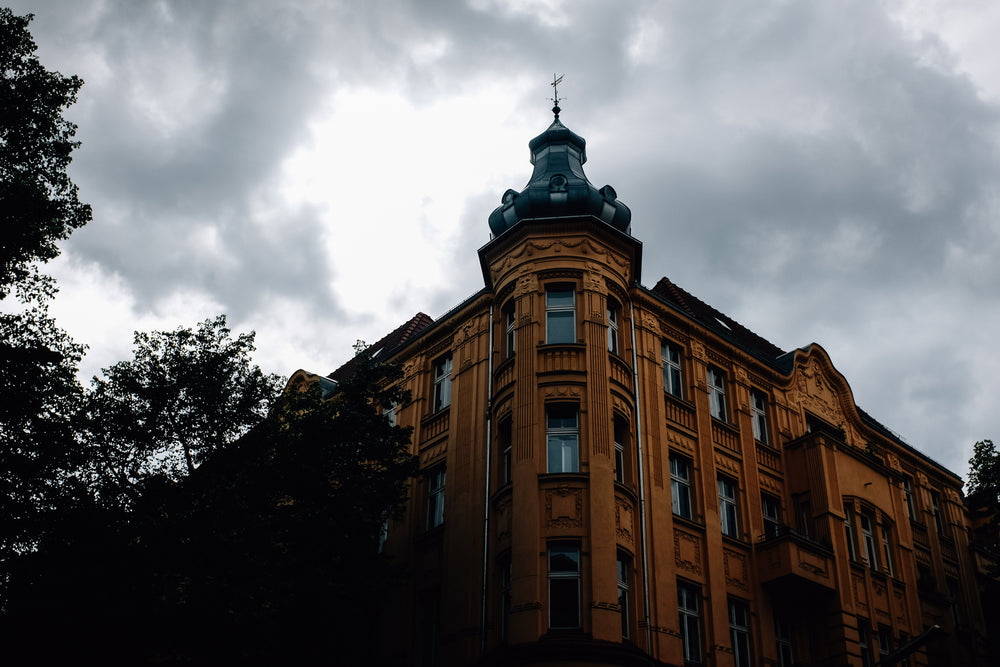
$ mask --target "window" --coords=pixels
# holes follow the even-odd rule
[[[505,324],[505,357],[509,358],[513,356],[516,348],[515,343],[515,332],[516,316],[514,303],[512,302],[504,307],[503,312]]]
[[[949,577],[946,580],[946,585],[948,592],[948,598],[952,616],[955,626],[959,626],[963,623],[960,605],[959,582],[955,579]]]
[[[866,620],[859,618],[858,624],[859,647],[861,655],[863,667],[873,667],[874,661],[871,644],[870,631]]]
[[[619,552],[617,558],[617,572],[618,602],[621,612],[621,630],[623,639],[628,639],[630,636],[630,624],[629,601],[631,563],[631,559],[625,554]]]
[[[680,631],[683,644],[684,662],[700,664],[702,660],[701,629],[700,616],[700,594],[697,588],[688,584],[678,583],[678,607],[680,618]]]
[[[890,539],[890,527],[883,516],[883,522],[880,527],[882,537],[884,561],[884,570],[887,575],[893,576],[894,572],[891,546]]]
[[[449,406],[451,393],[452,356],[449,354],[437,360],[434,364],[434,385],[433,408],[435,412]]]
[[[857,557],[853,524],[854,524],[854,513],[852,504],[848,503],[844,505],[844,513],[845,517],[844,521],[848,553],[849,557],[851,561],[856,561]]]
[[[554,544],[549,547],[549,626],[554,629],[571,629],[580,627],[580,551],[577,545]]]
[[[780,534],[780,503],[777,497],[767,494],[762,494],[761,499],[765,539],[776,537]]]
[[[611,354],[619,354],[619,308],[614,304],[609,301],[607,308],[607,325],[608,349]]]
[[[911,520],[916,520],[916,514],[913,494],[912,479],[906,478],[903,482],[904,498],[907,509],[908,515]]]
[[[376,553],[380,554],[384,553],[386,543],[388,534],[388,517],[382,521],[379,531],[377,543]]]
[[[569,286],[562,288],[551,288],[546,291],[546,343],[550,344],[559,343],[576,343],[575,302],[575,290]]]
[[[739,535],[737,515],[736,490],[736,482],[728,477],[720,476],[718,479],[718,488],[720,515],[722,526],[722,533],[727,536],[738,539]]]
[[[811,509],[811,501],[809,495],[805,494],[798,494],[794,501],[796,509],[796,527],[799,533],[806,537],[810,537],[814,534],[813,525],[813,519]]]
[[[709,389],[710,411],[711,416],[725,423],[727,411],[726,409],[725,384],[724,376],[721,371],[714,367],[708,367],[707,372],[707,376]]]
[[[547,410],[547,472],[552,473],[579,472],[579,448],[578,417],[576,405],[552,405]]]
[[[500,639],[505,642],[508,637],[508,631],[509,617],[511,606],[511,560],[509,554],[500,561],[499,573],[500,601],[500,617],[499,621],[500,631]]]
[[[931,493],[932,508],[936,527],[939,535],[943,535],[944,529],[941,516],[940,497],[939,493],[933,490]]]
[[[793,641],[793,637],[790,626],[784,616],[775,615],[775,625],[776,641],[779,667],[792,667],[795,663],[794,658]]]
[[[512,419],[506,418],[500,423],[498,431],[499,435],[500,465],[500,481],[501,485],[509,483],[512,478]]]
[[[615,481],[623,484],[630,480],[629,469],[629,459],[626,445],[628,425],[624,420],[615,418],[614,423],[615,470]]]
[[[750,390],[753,432],[755,440],[765,444],[769,444],[766,411],[766,400],[764,394],[756,390]]]
[[[670,456],[670,463],[672,508],[673,514],[688,519],[692,519],[692,502],[690,480],[691,464],[688,459],[677,456]]]
[[[391,426],[396,426],[399,407],[398,403],[393,402],[383,409],[383,414]]]
[[[665,392],[678,398],[683,398],[682,391],[682,382],[681,361],[679,348],[671,343],[663,343],[661,349],[662,355],[664,387]]]
[[[870,512],[863,511],[859,513],[859,519],[865,556],[871,569],[876,571],[879,569],[874,532],[874,519]]]
[[[443,523],[445,479],[445,472],[444,468],[440,468],[430,473],[427,483],[427,528],[431,529],[440,525]]]
[[[730,599],[729,604],[729,612],[731,643],[736,667],[750,667],[751,663],[750,646],[750,621],[747,605],[743,602]]]
[[[879,648],[880,664],[884,661],[885,657],[889,655],[891,651],[892,635],[890,629],[884,626],[879,626],[877,635]]]

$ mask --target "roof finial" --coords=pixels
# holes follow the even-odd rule
[[[557,77],[554,73],[553,78],[553,82],[549,85],[552,85],[554,90],[554,95],[551,99],[554,104],[552,111],[556,119],[558,119],[561,110],[559,106],[560,99],[558,95],[558,84],[562,81],[564,74]]]

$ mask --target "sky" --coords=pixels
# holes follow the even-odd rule
[[[420,310],[436,318],[483,286],[476,250],[489,240],[487,218],[507,188],[523,189],[531,173],[527,142],[549,125],[553,74],[563,75],[561,121],[588,141],[587,175],[597,188],[610,183],[632,211],[632,233],[644,243],[643,285],[668,278],[785,350],[819,342],[848,380],[859,405],[918,449],[964,477],[975,440],[1000,437],[1000,363],[995,340],[1000,329],[1000,98],[1000,4],[989,0],[688,1],[478,0],[263,1],[7,0],[16,14],[35,13],[31,28],[45,67],[85,79],[78,103],[66,112],[82,141],[69,171],[95,218],[61,245],[63,255],[47,267],[62,287],[50,310],[61,326],[90,348],[80,370],[85,379],[131,354],[133,330],[170,330],[226,312],[234,331],[257,331],[256,362],[269,373],[330,372],[352,356],[356,339],[373,342]]]

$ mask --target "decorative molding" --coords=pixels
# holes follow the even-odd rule
[[[691,353],[694,358],[702,361],[706,361],[706,351],[704,345],[698,341],[691,342]]]
[[[518,613],[528,611],[532,611],[537,610],[542,608],[542,603],[538,601],[531,601],[533,602],[524,603],[512,606],[509,613]]]
[[[716,467],[730,472],[737,476],[740,471],[739,461],[730,458],[717,451],[715,453],[715,461]]]
[[[545,386],[544,399],[553,399],[580,398],[581,394],[581,389],[577,386],[572,386],[559,385],[555,386]]]
[[[561,485],[557,489],[545,489],[545,510],[546,526],[552,528],[579,528],[583,526],[583,490],[579,488],[571,488],[566,485]]]
[[[633,542],[632,530],[634,525],[633,506],[622,498],[616,497],[615,502],[616,505],[615,510],[616,534],[619,540],[632,544]]]
[[[700,539],[687,533],[677,531],[674,536],[675,554],[675,564],[679,569],[691,572],[700,575],[702,570],[702,547]]]
[[[612,404],[613,410],[618,412],[627,419],[631,420],[633,414],[631,405],[616,395],[612,395]]]
[[[601,609],[619,612],[621,611],[621,606],[617,603],[612,602],[596,601],[596,600],[591,603],[591,607],[595,609]]]
[[[538,278],[532,273],[526,275],[522,275],[517,278],[516,288],[514,290],[514,296],[516,299],[525,295],[538,292]]]
[[[745,591],[749,589],[747,564],[747,556],[744,554],[724,549],[724,567],[726,580],[727,584],[734,587]]]
[[[693,441],[673,431],[667,431],[667,440],[670,445],[678,449],[680,449],[692,454],[695,452],[695,447]]]

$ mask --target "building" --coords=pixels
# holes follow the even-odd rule
[[[854,403],[850,386],[819,344],[783,351],[666,279],[649,289],[640,284],[642,244],[630,234],[631,214],[610,186],[595,188],[584,175],[585,141],[560,123],[558,106],[551,126],[529,144],[534,171],[524,191],[508,190],[489,218],[491,239],[479,252],[485,287],[435,321],[421,313],[374,345],[382,356],[401,362],[412,402],[388,410],[388,417],[414,428],[412,444],[423,474],[414,480],[404,520],[389,525],[385,551],[408,567],[409,581],[388,604],[381,651],[393,665],[766,665],[985,665],[986,624],[977,591],[985,570],[972,559],[961,478],[905,443]]]

